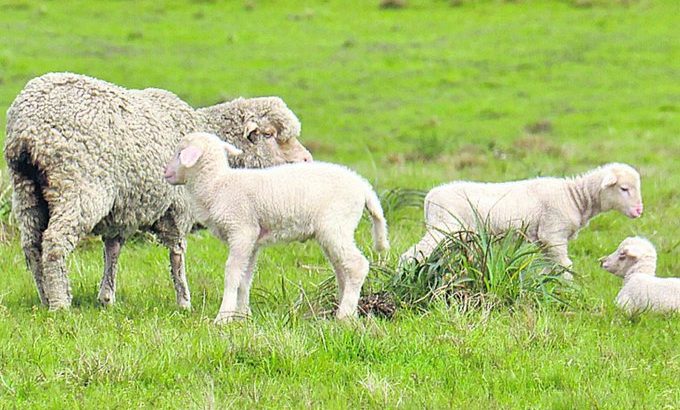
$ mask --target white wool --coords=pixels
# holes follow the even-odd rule
[[[355,245],[354,234],[365,207],[373,219],[375,248],[380,251],[388,249],[387,227],[378,198],[369,183],[357,174],[342,166],[327,163],[289,164],[263,169],[230,169],[224,153],[237,154],[233,147],[206,133],[193,133],[184,138],[166,170],[166,178],[170,183],[185,184],[196,217],[217,236],[229,244],[230,252],[225,271],[225,292],[217,323],[231,320],[235,315],[248,314],[248,295],[258,248],[279,242],[317,240],[333,265],[339,284],[340,302],[337,314],[339,318],[355,315],[361,287],[368,271],[368,262]]]
[[[639,173],[626,164],[611,163],[574,178],[554,178],[546,177],[502,183],[485,183],[458,181],[436,187],[429,192],[425,199],[424,209],[427,231],[424,237],[401,256],[402,262],[412,257],[419,261],[428,256],[444,236],[443,232],[452,232],[468,229],[477,230],[479,222],[487,223],[493,231],[502,232],[511,228],[526,228],[529,240],[541,242],[553,260],[568,268],[573,264],[568,256],[567,244],[589,220],[600,213],[615,209],[634,219],[642,214],[642,204]]]
[[[660,312],[680,311],[680,278],[662,278],[656,277],[656,261],[657,257],[655,247],[647,240],[640,237],[630,237],[623,240],[616,251],[601,260],[604,269],[622,278],[624,283],[616,298],[617,305],[622,309],[628,312],[639,312],[648,310]]]

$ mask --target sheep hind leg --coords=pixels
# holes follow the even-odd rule
[[[42,263],[42,242],[43,232],[47,228],[49,217],[49,209],[40,189],[39,182],[31,179],[15,170],[10,170],[14,192],[12,207],[18,221],[22,247],[28,267],[32,272],[41,303],[48,305],[44,290]]]
[[[109,238],[104,239],[104,261],[105,265],[104,270],[104,274],[102,278],[98,299],[102,305],[107,306],[111,305],[115,303],[116,283],[116,278],[118,259],[121,249],[126,239],[119,237]]]
[[[355,317],[357,313],[357,307],[362,287],[369,270],[369,262],[355,245],[352,236],[341,243],[326,243],[322,245],[333,267],[338,281],[339,293],[340,297],[336,315],[337,319],[344,319]]]
[[[568,239],[566,239],[562,236],[554,236],[543,235],[543,237],[539,237],[539,240],[543,245],[545,249],[545,255],[554,262],[566,269],[562,275],[563,279],[570,281],[573,280],[573,275],[568,271],[572,269],[573,264],[568,255]],[[544,273],[547,273],[548,269],[546,268]]]
[[[426,232],[421,240],[410,248],[400,256],[399,264],[402,265],[410,261],[421,262],[429,256],[439,243],[445,236],[443,233],[437,230],[431,230]]]
[[[237,309],[238,314],[248,318],[251,314],[251,311],[249,301],[250,290],[254,273],[258,251],[256,248],[251,255],[246,271],[244,273],[239,285],[237,293]]]
[[[72,296],[66,268],[66,258],[75,248],[78,243],[95,225],[107,212],[104,207],[98,208],[94,202],[89,203],[86,208],[78,198],[73,200],[63,200],[63,205],[57,206],[52,211],[47,229],[43,232],[42,254],[43,282],[49,309],[54,310],[70,307]],[[101,215],[95,213],[96,208],[101,211]]]

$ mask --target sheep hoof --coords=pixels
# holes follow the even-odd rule
[[[565,280],[569,281],[573,281],[573,275],[571,273],[567,272],[563,272],[562,277]]]
[[[47,309],[51,312],[55,312],[63,310],[66,310],[70,308],[70,301],[55,301],[49,303],[49,308]]]
[[[181,300],[177,302],[180,308],[180,309],[189,311],[190,309],[191,311],[191,304],[190,300]]]
[[[99,294],[98,299],[101,304],[105,307],[112,306],[115,302],[115,294],[108,292],[103,292]]]
[[[215,319],[214,322],[215,325],[224,325],[229,323],[235,320],[235,316],[231,313],[219,313]]]
[[[358,316],[356,312],[357,311],[341,311],[339,310],[336,314],[336,319],[343,321],[348,321],[354,319],[356,319]]]

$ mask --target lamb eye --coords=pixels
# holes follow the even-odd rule
[[[629,188],[627,187],[621,186],[620,189],[623,192],[629,192]]]
[[[622,260],[626,258],[626,254],[623,253],[619,255],[619,260]]]

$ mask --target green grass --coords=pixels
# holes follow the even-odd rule
[[[409,0],[406,8],[382,10],[376,1],[275,1],[112,2],[0,0],[0,107],[4,110],[30,78],[49,71],[73,71],[98,77],[132,88],[155,87],[171,89],[196,107],[239,96],[280,95],[304,123],[302,140],[318,159],[346,164],[371,180],[380,192],[396,188],[423,190],[452,179],[495,181],[580,172],[610,160],[632,163],[642,171],[645,215],[635,222],[613,213],[596,218],[571,244],[570,250],[584,302],[571,310],[523,303],[513,308],[462,310],[435,303],[426,313],[399,311],[393,321],[363,319],[353,324],[289,315],[302,291],[309,294],[332,273],[318,247],[312,243],[277,246],[262,252],[255,284],[253,320],[219,329],[210,324],[219,306],[227,248],[205,232],[191,236],[187,263],[195,310],[187,314],[176,310],[165,250],[144,240],[126,245],[121,256],[117,307],[99,309],[95,298],[102,267],[100,242],[87,240],[69,260],[75,308],[53,315],[41,309],[17,239],[10,229],[0,231],[0,408],[146,408],[278,407],[355,408],[674,408],[680,403],[680,333],[677,316],[645,315],[629,318],[612,305],[621,281],[598,268],[597,260],[630,234],[647,235],[658,247],[660,276],[679,274],[680,144],[680,47],[677,42],[678,6],[674,0],[475,1]],[[391,262],[423,234],[420,208],[390,205]],[[371,258],[369,225],[364,221],[356,238]],[[2,160],[1,192],[7,184]]]
[[[444,238],[430,254],[418,261],[412,258],[406,261],[397,269],[385,269],[388,279],[384,289],[405,307],[427,309],[431,303],[441,301],[451,307],[470,308],[490,308],[520,304],[541,305],[555,302],[568,307],[573,301],[571,296],[578,296],[577,286],[570,286],[570,282],[561,276],[566,270],[548,259],[538,244],[527,242],[525,230],[515,229],[500,233],[493,233],[488,224],[474,210],[479,226],[477,231],[444,232]]]

